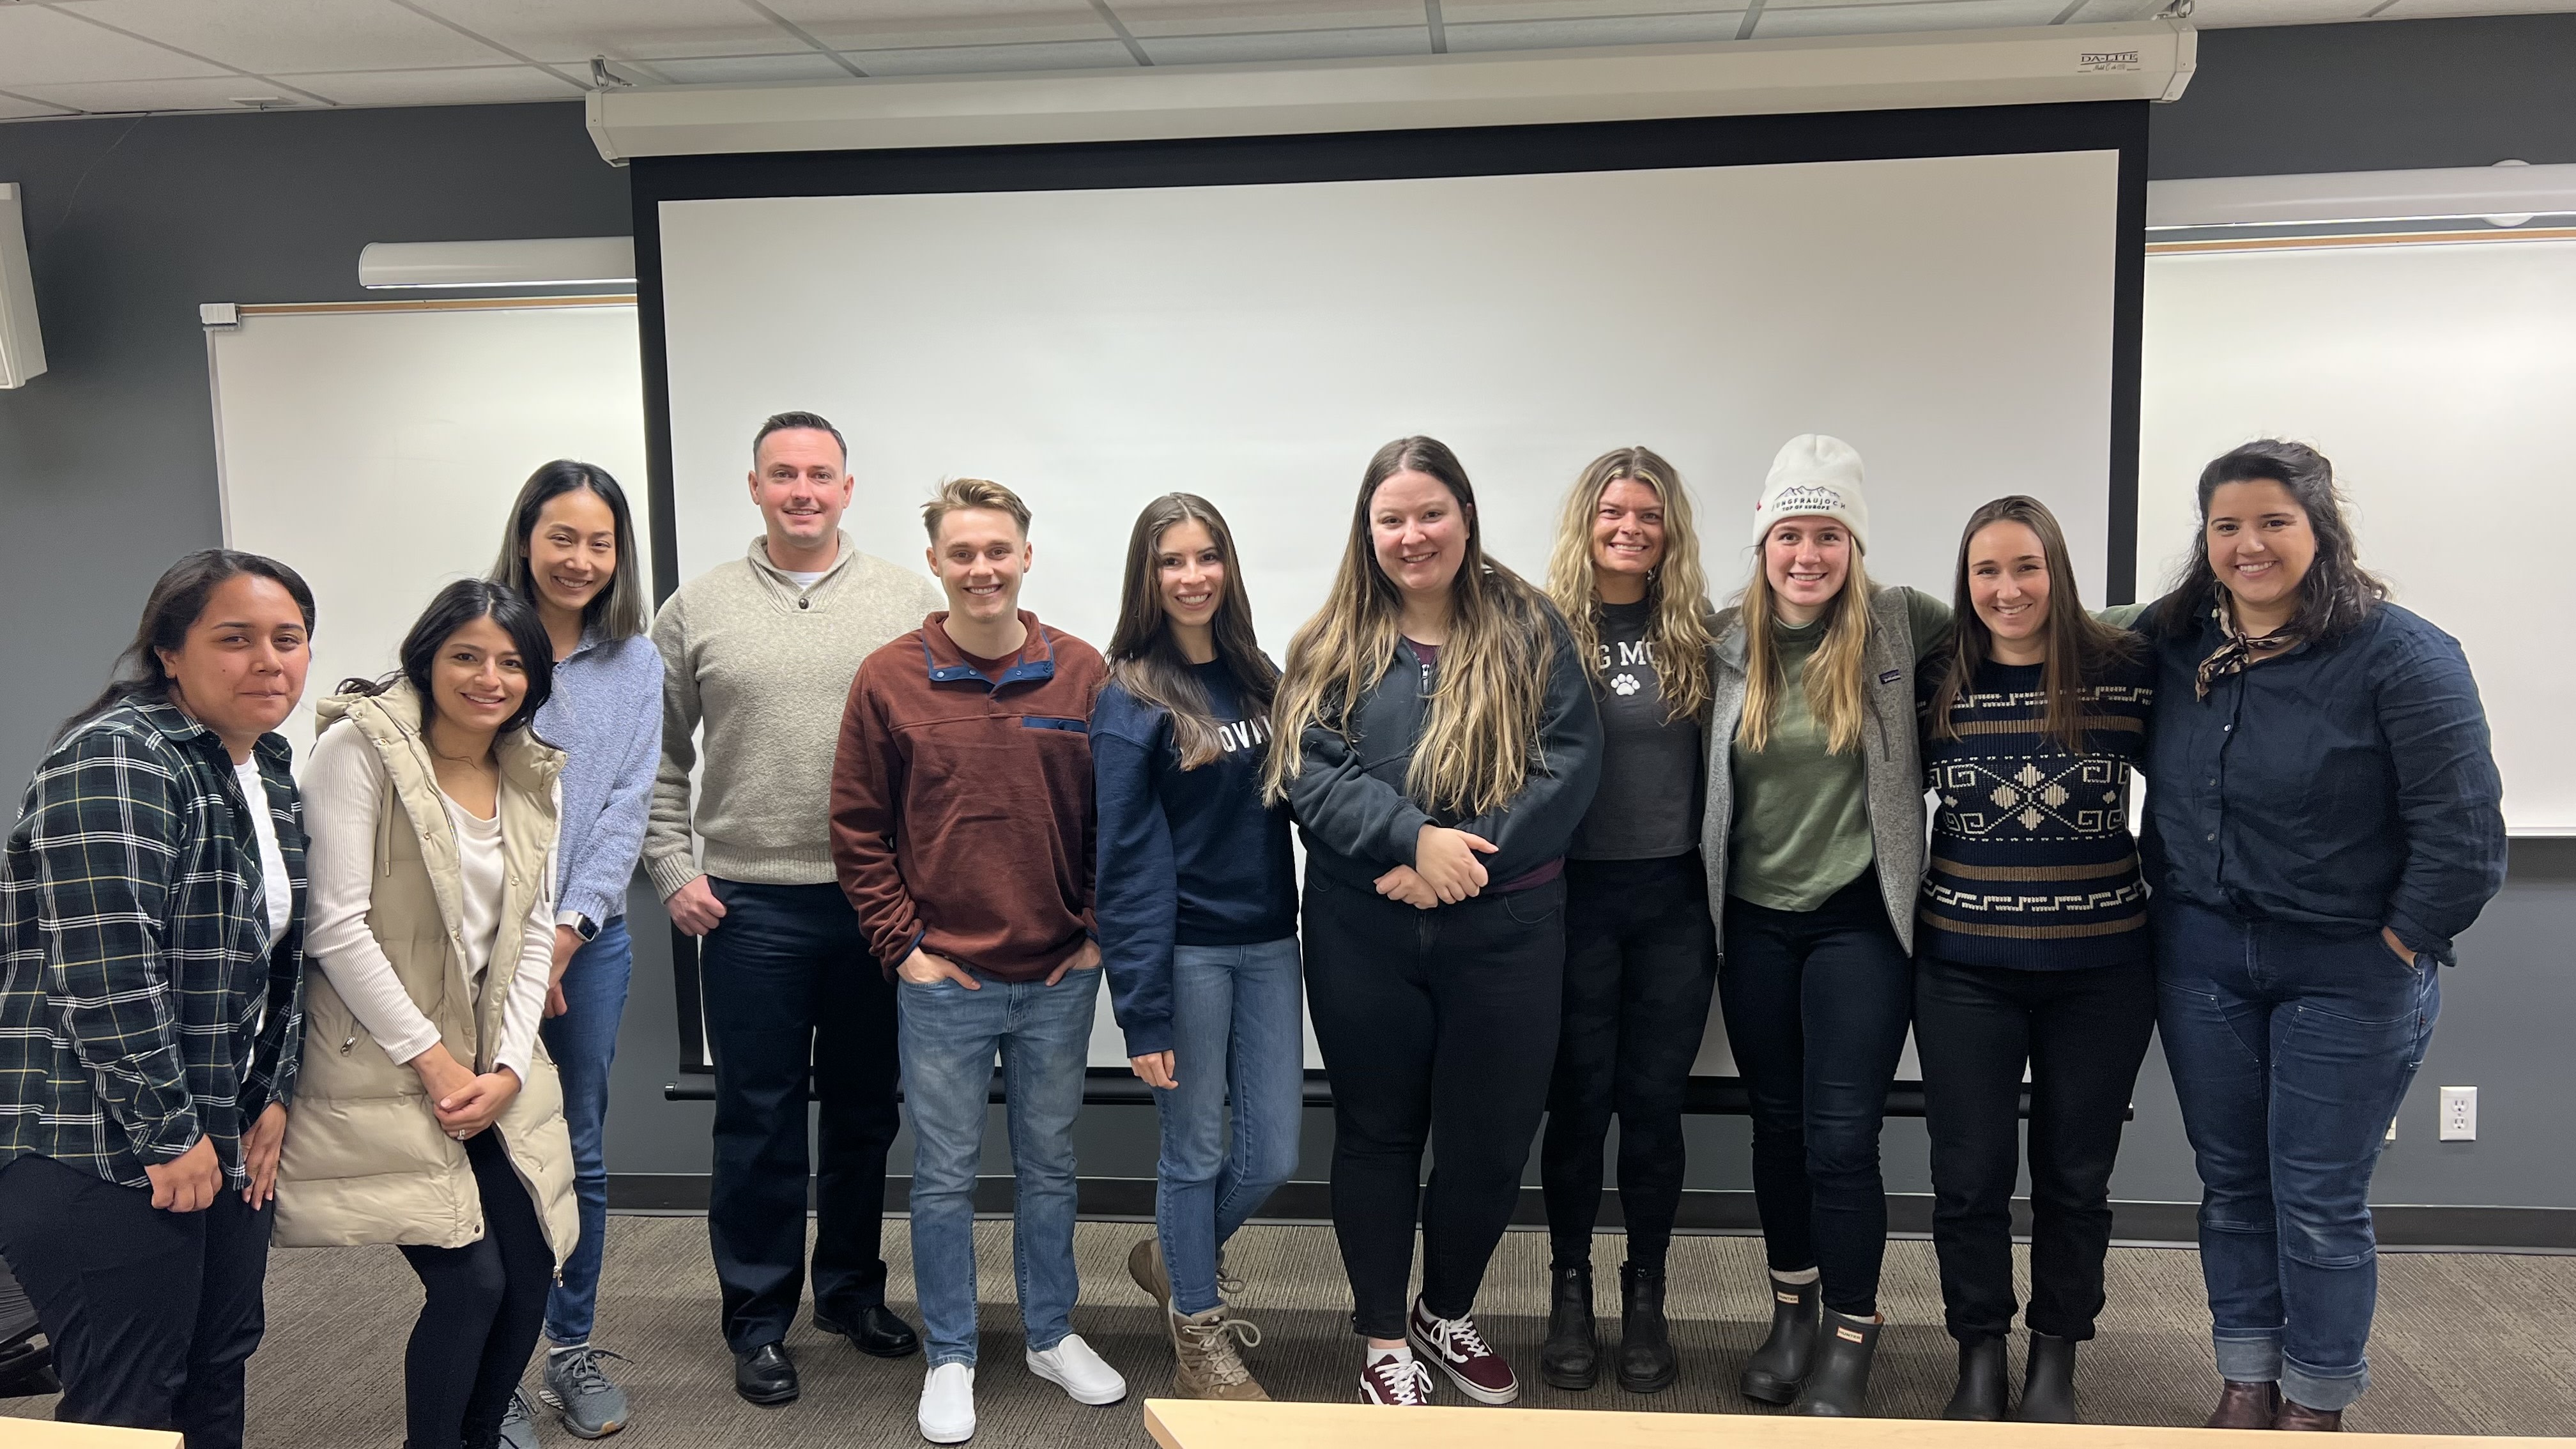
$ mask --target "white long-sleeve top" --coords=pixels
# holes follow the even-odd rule
[[[440,1032],[410,997],[366,922],[375,865],[373,854],[387,778],[376,749],[353,727],[325,730],[310,753],[301,783],[308,837],[308,918],[305,946],[357,1020],[396,1063],[407,1063],[440,1040]],[[467,973],[478,1003],[498,934],[505,875],[500,821],[475,818],[443,796],[459,850]],[[511,1068],[525,1082],[548,988],[555,937],[552,891],[541,891],[524,923],[521,961],[503,1010],[494,1064]]]

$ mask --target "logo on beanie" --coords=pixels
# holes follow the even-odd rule
[[[1803,514],[1823,514],[1844,511],[1846,503],[1839,491],[1829,486],[1814,484],[1800,484],[1783,488],[1771,504],[1769,512],[1774,518]]]

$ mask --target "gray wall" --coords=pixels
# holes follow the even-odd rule
[[[629,224],[625,175],[597,161],[573,104],[0,124],[0,179],[22,182],[52,373],[0,399],[0,568],[10,620],[0,695],[0,781],[24,781],[53,722],[99,684],[150,582],[174,555],[219,541],[211,429],[197,303],[354,299],[356,251],[367,241],[623,233]],[[2576,160],[2576,15],[2207,32],[2199,74],[2183,102],[2155,111],[2150,173],[2160,177]],[[2381,1202],[2576,1207],[2576,1125],[2560,1105],[2576,1094],[2560,1025],[2575,1019],[2576,841],[2518,841],[2507,890],[2464,941],[2431,1058],[2378,1179]],[[637,900],[638,968],[614,1089],[609,1156],[621,1174],[704,1172],[709,1109],[660,1100],[678,1047],[658,908]],[[2131,1201],[2184,1201],[2198,1193],[2160,1061],[2151,1056],[2114,1193]],[[1148,1113],[1096,1108],[1079,1125],[1086,1175],[1149,1177],[1154,1153]],[[1739,1190],[1748,1184],[1744,1123],[1707,1118],[1693,1123],[1693,1187]],[[2431,1088],[2448,1083],[2481,1087],[2481,1142],[2434,1143]],[[1890,1190],[1927,1187],[1920,1123],[1894,1121],[1887,1132]],[[1304,1178],[1322,1178],[1330,1126],[1310,1119]]]

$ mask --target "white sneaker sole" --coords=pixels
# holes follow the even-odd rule
[[[1498,1392],[1484,1388],[1456,1371],[1433,1344],[1418,1332],[1413,1324],[1407,1323],[1407,1338],[1418,1359],[1436,1368],[1462,1393],[1476,1402],[1494,1406],[1508,1405],[1516,1401],[1518,1396],[1517,1378],[1511,1388]]]
[[[970,1419],[961,1426],[953,1425],[936,1426],[925,1420],[917,1420],[917,1428],[922,1438],[928,1442],[938,1444],[953,1444],[966,1442],[973,1437],[975,1430],[974,1421]]]
[[[1060,1387],[1075,1401],[1090,1406],[1105,1406],[1122,1402],[1128,1395],[1128,1387],[1122,1378],[1113,1390],[1081,1389],[1054,1370],[1032,1353],[1025,1358],[1027,1366],[1032,1373]]]

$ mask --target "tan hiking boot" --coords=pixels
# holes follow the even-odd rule
[[[1150,1236],[1136,1244],[1129,1254],[1127,1264],[1131,1279],[1163,1308],[1169,1310],[1171,1293],[1168,1276],[1157,1237]]]
[[[1237,1344],[1256,1347],[1262,1339],[1259,1328],[1246,1320],[1229,1317],[1223,1304],[1200,1314],[1185,1316],[1167,1310],[1165,1315],[1177,1360],[1172,1382],[1175,1397],[1190,1399],[1269,1402],[1269,1397],[1242,1361]]]

